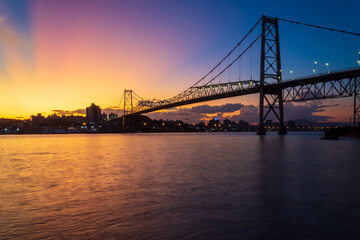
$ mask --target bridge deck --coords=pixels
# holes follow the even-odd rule
[[[260,92],[260,86],[259,81],[252,81],[248,80],[248,81],[233,82],[226,84],[211,85],[200,87],[191,88],[179,95],[180,97],[168,100],[163,104],[158,104],[157,106],[149,107],[143,107],[131,114],[127,114],[127,116],[147,113],[170,108],[196,103],[232,97],[252,94]],[[319,74],[293,80],[289,80],[279,83],[270,84],[263,86],[264,90],[268,93],[285,89],[290,88],[305,86],[310,84],[325,83],[332,81],[336,81],[344,79],[352,79],[360,77],[360,67],[355,69],[350,69],[342,71],[332,72],[325,74]],[[294,101],[305,100],[320,99],[315,97],[313,98],[301,98],[303,97],[285,99],[285,101]],[[347,94],[351,96],[351,93]],[[328,98],[332,96],[329,95]]]
[[[331,81],[345,79],[350,79],[358,77],[360,77],[360,68],[354,68],[352,69],[348,69],[348,70],[332,72],[325,74],[319,74],[292,80],[288,80],[281,83],[277,83],[269,85],[269,87],[273,88],[277,88],[286,89],[284,88],[299,86],[309,84],[313,84],[322,82],[325,83]]]

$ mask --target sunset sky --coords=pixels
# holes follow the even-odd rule
[[[164,99],[172,97],[189,87],[204,75],[228,53],[250,29],[263,14],[318,25],[342,29],[360,33],[359,9],[360,1],[169,1],[61,0],[38,0],[34,1],[16,0],[0,0],[0,118],[26,118],[37,113],[45,114],[79,112],[93,102],[104,109],[117,107],[124,89],[133,89],[137,94],[146,99]],[[283,76],[284,80],[290,78],[290,70],[294,71],[294,77],[311,75],[315,60],[319,63],[318,71],[326,72],[325,62],[329,62],[330,70],[338,70],[346,68],[356,67],[360,49],[360,37],[313,29],[281,22],[279,26]],[[180,109],[148,115],[157,118],[190,118],[193,122],[210,116],[230,117],[235,120],[244,119],[251,122],[256,122],[259,95],[253,95],[203,103],[196,106],[185,106]],[[299,104],[286,104],[285,109],[285,119],[307,118],[310,120],[348,122],[352,112],[352,97],[334,100],[316,101]],[[258,79],[259,50],[254,50],[254,78]],[[250,69],[242,69],[244,77],[251,75]]]

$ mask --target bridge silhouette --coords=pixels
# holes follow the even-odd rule
[[[345,97],[349,97],[353,96],[354,100],[353,117],[353,122],[354,126],[359,125],[360,115],[360,61],[358,68],[348,69],[340,71],[328,71],[324,74],[320,74],[316,73],[316,62],[311,76],[283,81],[282,74],[280,51],[279,31],[278,22],[283,21],[351,35],[360,36],[360,34],[329,28],[318,26],[277,18],[270,17],[263,15],[252,28],[236,46],[213,68],[197,82],[187,89],[174,97],[164,100],[146,100],[140,97],[132,90],[125,90],[119,105],[123,104],[123,114],[120,118],[125,126],[125,118],[132,116],[185,105],[213,100],[258,93],[260,97],[259,112],[259,124],[256,132],[260,135],[266,134],[266,130],[264,126],[265,121],[271,113],[280,124],[278,134],[286,134],[286,128],[284,125],[284,117],[283,102],[290,102],[314,100]],[[241,79],[241,73],[237,76],[233,76],[230,69],[238,63],[241,70],[241,60],[251,49],[258,40],[261,40],[260,69],[259,79]],[[251,35],[254,30],[261,23],[261,33],[252,41]],[[229,73],[229,77],[224,77],[225,73]],[[249,43],[244,42],[250,39]]]

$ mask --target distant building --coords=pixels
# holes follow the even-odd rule
[[[210,130],[215,131],[219,131],[221,130],[221,126],[219,118],[214,118],[208,122],[208,126],[210,127]]]
[[[275,131],[279,129],[280,125],[280,123],[278,122],[274,122],[270,119],[269,119],[264,123],[264,127],[268,129],[268,131]]]
[[[37,121],[41,121],[45,119],[45,117],[41,115],[41,113],[36,114],[38,115],[34,115],[30,116],[30,121],[34,122]]]
[[[101,108],[93,103],[92,102],[91,106],[86,108],[86,122],[89,123],[99,123],[101,120]]]
[[[249,131],[250,129],[250,124],[248,122],[241,120],[238,122],[238,130],[241,131]]]
[[[296,130],[296,123],[294,121],[290,120],[289,122],[288,120],[288,129],[291,130]]]
[[[41,113],[36,114],[38,115],[34,115],[30,116],[31,126],[34,127],[39,127],[41,123],[42,125],[43,121],[44,123],[45,117],[41,115]]]
[[[107,114],[106,113],[102,113],[101,116],[101,122],[106,122],[107,120]]]
[[[225,119],[223,122],[223,129],[226,131],[235,131],[237,127],[237,126],[236,122],[228,120],[229,119]]]
[[[114,114],[112,111],[109,115],[109,119],[114,119],[118,117],[118,114]]]

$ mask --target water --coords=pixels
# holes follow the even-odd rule
[[[210,133],[188,134],[137,134],[0,136],[0,239],[294,239],[357,239],[360,233],[360,140],[350,139],[335,141],[319,140],[319,133],[290,133],[286,136],[271,134],[261,137],[254,134],[234,133],[222,134]]]

